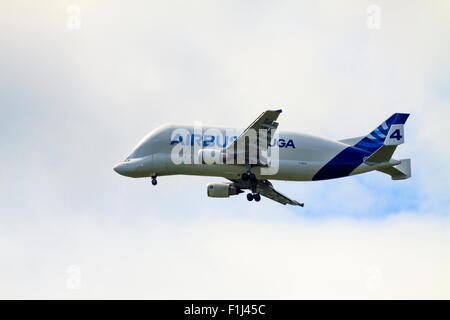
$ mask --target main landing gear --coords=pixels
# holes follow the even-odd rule
[[[254,201],[259,202],[261,199],[261,197],[259,193],[248,193],[247,196],[247,200],[249,201],[256,200]]]
[[[254,200],[258,203],[261,199],[261,198],[260,194],[256,192],[257,182],[257,180],[255,174],[251,172],[251,168],[252,167],[248,166],[247,171],[242,174],[241,179],[244,181],[249,181],[250,183],[250,187],[251,193],[247,193],[247,200],[250,201]]]
[[[152,180],[151,182],[153,186],[156,186],[157,184],[157,176],[156,174],[152,174],[151,178]]]

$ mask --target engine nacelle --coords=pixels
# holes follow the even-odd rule
[[[235,195],[241,192],[242,192],[235,187],[230,184],[232,183],[221,182],[223,183],[212,183],[207,185],[207,193],[208,197],[221,197],[221,198],[225,197],[229,197],[231,195]]]
[[[198,155],[199,163],[208,164],[224,164],[225,162],[225,158],[222,149],[201,149],[198,151]]]

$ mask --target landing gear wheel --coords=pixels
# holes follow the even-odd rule
[[[157,174],[155,173],[154,172],[151,176],[152,181],[151,182],[153,186],[156,186],[157,184]]]
[[[247,195],[247,199],[248,201],[252,201],[253,199],[254,198],[252,193],[248,193]]]
[[[260,194],[257,193],[253,195],[253,199],[257,202],[258,202],[262,199],[261,198]]]
[[[256,179],[256,178],[255,174],[251,173],[249,174],[248,175],[250,181],[255,181]]]

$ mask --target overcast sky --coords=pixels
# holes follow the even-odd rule
[[[450,298],[450,150],[448,146],[450,106],[450,6],[448,1],[174,1],[44,1],[0,0],[0,121],[2,165],[0,171],[0,298]],[[148,180],[121,177],[112,170],[144,135],[160,124],[174,122],[245,127],[263,111],[270,108],[283,108],[279,128],[304,132],[336,139],[365,135],[395,112],[412,113],[405,127],[405,144],[396,149],[396,158],[412,158],[412,179],[396,182],[379,172],[324,182],[274,182],[276,189],[307,205],[303,208],[284,206],[266,199],[251,204],[242,196],[219,200],[206,197],[206,183],[224,180],[212,177],[161,177],[156,188]]]

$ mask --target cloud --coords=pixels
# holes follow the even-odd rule
[[[449,250],[448,218],[422,218],[407,213],[381,222],[357,222],[350,220],[330,220],[326,222],[313,222],[299,218],[289,224],[279,221],[264,222],[256,218],[238,219],[214,218],[202,219],[190,224],[160,222],[144,217],[122,224],[105,217],[100,219],[94,212],[80,215],[62,214],[58,217],[43,215],[24,224],[2,229],[2,251],[3,258],[2,277],[2,296],[17,298],[105,298],[245,299],[312,298],[448,298],[450,257]],[[66,271],[73,264],[80,268],[80,290],[67,290],[66,283],[70,276]]]

